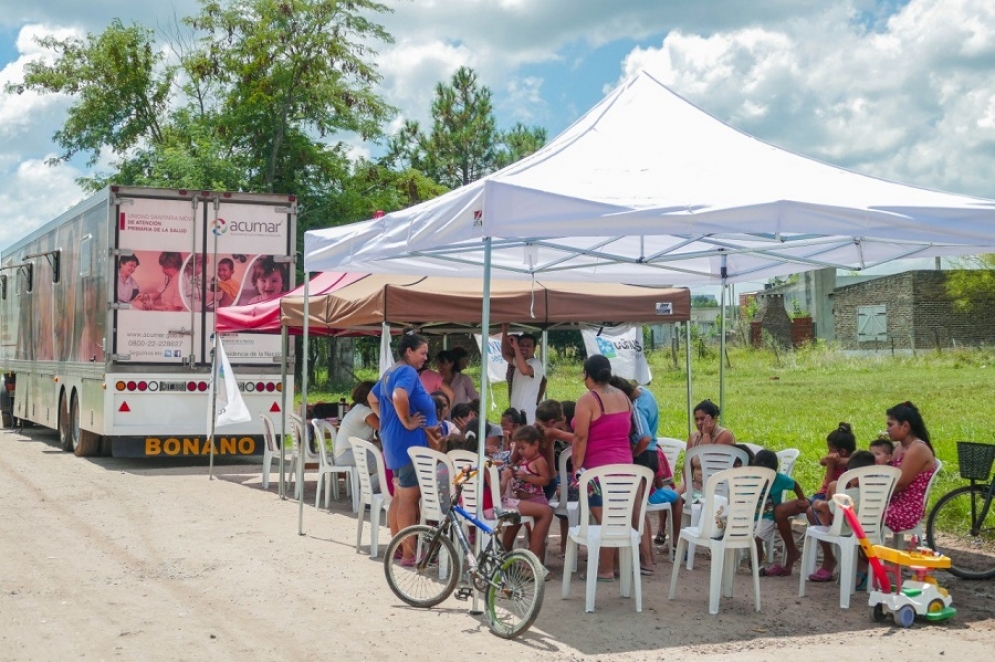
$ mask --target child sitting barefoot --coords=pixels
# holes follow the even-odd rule
[[[893,442],[886,437],[879,437],[869,444],[869,450],[875,457],[875,463],[878,465],[885,465],[890,464],[894,450]]]
[[[785,564],[772,563],[759,569],[760,576],[791,576],[794,563],[801,557],[794,540],[790,518],[805,512],[808,507],[808,502],[802,489],[797,481],[783,473],[778,472],[779,459],[773,451],[764,449],[757,452],[753,464],[760,467],[768,468],[776,472],[767,500],[764,504],[755,539],[759,556],[763,557],[764,543],[773,538],[775,528],[784,542],[786,553]],[[794,491],[796,499],[783,502],[784,491]]]
[[[834,494],[840,489],[852,499],[855,512],[859,511],[859,487],[856,481],[851,481],[847,486],[840,486],[837,481],[832,481],[828,487],[825,500],[813,502],[809,514],[809,519],[813,524],[827,526],[831,524],[836,511],[836,505],[833,499]],[[836,563],[832,545],[826,542],[820,541],[823,554],[823,559],[821,567],[808,577],[809,581],[818,582],[827,582],[832,581]],[[853,453],[849,459],[848,465],[851,470],[875,465],[875,456],[869,451],[862,450]],[[844,522],[842,532],[847,533],[851,531],[848,523]],[[858,572],[858,582],[862,580]]]
[[[856,440],[849,423],[841,422],[838,427],[827,435],[827,455],[820,459],[820,465],[827,467],[822,485],[817,493],[812,497],[812,501],[825,499],[829,484],[835,481],[847,470],[849,457],[856,449]]]

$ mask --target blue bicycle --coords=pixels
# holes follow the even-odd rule
[[[499,637],[511,639],[526,631],[534,622],[541,608],[544,596],[545,574],[542,564],[530,551],[522,549],[505,550],[494,529],[467,512],[459,503],[464,483],[476,475],[476,470],[468,468],[457,474],[455,495],[450,503],[448,485],[440,485],[440,494],[445,518],[435,526],[413,525],[401,530],[388,544],[384,559],[385,574],[389,586],[396,596],[412,607],[427,608],[440,604],[456,590],[456,599],[468,600],[475,588],[483,594],[489,627]],[[470,522],[488,541],[475,557],[460,520]],[[497,511],[498,528],[504,523],[518,524],[521,516],[518,511]],[[453,539],[458,542],[463,554],[458,555]],[[461,577],[465,581],[457,590]],[[467,568],[462,567],[465,558]]]

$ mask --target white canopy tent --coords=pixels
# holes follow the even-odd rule
[[[488,295],[492,271],[507,279],[533,279],[540,273],[560,281],[591,281],[682,286],[721,285],[828,267],[860,270],[901,258],[959,255],[995,251],[995,201],[928,190],[871,177],[826,164],[766,144],[727,125],[683,99],[643,71],[629,79],[540,151],[494,174],[428,202],[369,221],[305,233],[305,271],[348,270],[364,272],[479,277],[484,281],[483,327],[489,326]]]

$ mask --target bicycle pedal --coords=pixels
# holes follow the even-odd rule
[[[460,587],[456,590],[455,595],[456,600],[466,601],[472,597],[473,589],[470,587],[466,586],[464,587]]]

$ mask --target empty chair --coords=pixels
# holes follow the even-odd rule
[[[837,507],[832,524],[828,526],[810,525],[806,530],[802,552],[799,597],[805,596],[807,576],[815,570],[817,543],[822,541],[839,546],[840,608],[848,608],[850,597],[855,587],[857,551],[859,541],[852,531],[847,532],[843,510]],[[838,492],[842,492],[850,482],[856,480],[859,484],[859,499],[856,515],[870,544],[882,544],[883,521],[886,509],[895,485],[901,473],[898,468],[885,465],[880,466],[874,465],[851,470],[841,475],[837,482]]]
[[[290,466],[291,457],[287,455],[285,445],[279,435],[271,418],[265,412],[259,412],[259,417],[263,424],[264,438],[262,473],[262,488],[268,490],[273,461],[278,459],[282,452],[284,459],[283,467]]]
[[[692,480],[693,476],[692,463],[695,457],[699,459],[702,475],[701,484],[706,487],[712,475],[721,471],[733,468],[737,460],[743,465],[748,465],[748,456],[743,450],[730,445],[710,444],[691,448],[686,451],[684,461],[684,483],[687,488],[683,496],[684,502],[682,514],[682,528],[689,526],[697,526],[703,503],[694,504],[695,495],[692,490]],[[687,568],[692,570],[696,546],[693,542],[688,546],[687,559]],[[725,483],[717,485],[718,494],[725,496]]]
[[[472,467],[477,465],[479,459],[478,454],[472,451],[460,449],[450,451],[446,454],[451,460],[456,471],[461,471],[467,466]]]
[[[586,612],[594,612],[599,554],[602,547],[619,547],[621,596],[629,597],[633,583],[635,587],[635,605],[637,613],[642,611],[641,578],[639,564],[639,545],[645,518],[646,494],[652,485],[653,475],[649,468],[630,464],[611,464],[587,470],[579,478],[579,524],[569,529],[561,595],[565,600],[569,595],[570,581],[578,552],[578,545],[585,545],[588,549],[585,607]],[[592,523],[588,495],[588,485],[595,479],[600,486],[603,500],[601,523]]]
[[[325,420],[316,418],[311,420],[315,443],[318,451],[319,467],[315,501],[315,508],[318,508],[323,488],[328,487],[325,491],[325,508],[329,509],[329,499],[330,493],[335,499],[339,499],[338,475],[344,475],[346,480],[346,493],[350,495],[353,512],[357,511],[356,467],[348,465],[335,465],[333,460],[334,454],[330,454],[326,446],[326,439],[331,439],[333,450],[337,442],[335,428]],[[340,443],[349,443],[344,440]]]
[[[380,518],[381,513],[386,517],[392,496],[387,488],[385,463],[381,451],[370,442],[351,436],[349,440],[353,448],[353,454],[356,464],[356,473],[359,485],[357,527],[356,552],[360,551],[366,506],[369,506],[370,518],[370,557],[375,558],[378,554]],[[375,492],[372,487],[370,470],[370,461],[374,462],[381,491]]]
[[[885,535],[891,537],[891,547],[899,549],[904,545],[904,537],[907,535],[917,536],[922,541],[924,536],[921,519],[912,529],[901,531],[893,531],[885,527]],[[928,504],[930,493],[942,468],[943,464],[938,458],[935,458],[935,470],[928,483],[923,497],[924,509],[924,513],[928,513]]]
[[[307,440],[303,423],[299,416],[289,414],[291,432],[292,450],[290,473],[290,479],[295,485],[295,491],[294,498],[300,498],[303,485],[297,483],[298,461],[302,462],[305,470],[308,464],[320,464],[320,459],[317,453],[311,447]],[[300,457],[303,452],[303,459]]]
[[[732,597],[737,550],[748,550],[751,556],[756,612],[761,609],[758,555],[754,538],[756,518],[760,504],[766,499],[776,472],[762,467],[745,466],[713,473],[705,485],[704,509],[699,525],[682,529],[676,548],[677,558],[692,544],[707,546],[711,551],[709,595],[709,614],[718,614],[720,591],[727,597]],[[676,592],[680,563],[674,562],[668,599],[674,600]],[[724,528],[719,526],[720,517],[724,519]],[[726,493],[724,499],[720,492]]]

